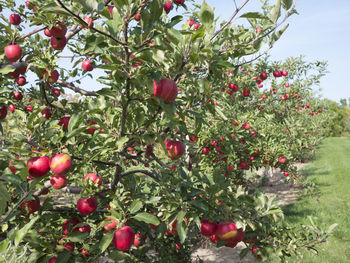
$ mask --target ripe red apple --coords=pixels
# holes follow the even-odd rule
[[[94,184],[101,185],[102,183],[102,179],[100,175],[92,173],[88,173],[90,174],[86,174],[84,177],[83,182],[88,182],[86,181],[91,180]]]
[[[211,236],[215,234],[217,226],[216,222],[211,222],[205,219],[202,219],[201,222],[201,234],[207,236]]]
[[[11,14],[9,18],[10,23],[14,25],[19,25],[21,22],[21,17],[17,14]]]
[[[86,133],[93,134],[96,130],[97,129],[91,128],[87,129],[86,128]],[[89,124],[87,125],[89,126],[97,124],[97,122],[93,121]]]
[[[221,240],[227,241],[228,240],[235,237],[237,234],[237,230],[236,225],[232,222],[221,222],[217,227],[215,234]]]
[[[49,263],[55,263],[57,259],[56,255],[55,257],[50,258],[48,262]]]
[[[252,254],[253,254],[255,258],[262,259],[262,255],[260,253],[259,255],[259,250],[262,248],[254,246],[252,248]]]
[[[168,1],[164,3],[163,6],[164,9],[167,14],[170,12],[173,7],[172,1]]]
[[[260,75],[260,79],[262,80],[266,80],[268,76],[269,75],[265,72],[262,72]]]
[[[144,236],[142,234],[138,233],[136,234],[135,235],[133,245],[136,246],[138,246],[143,245],[144,241]]]
[[[20,86],[22,86],[26,84],[26,78],[22,76],[23,77],[17,77],[15,81],[16,81],[16,83]]]
[[[13,94],[15,100],[19,101],[23,99],[23,96],[21,92],[14,92],[14,96]]]
[[[88,71],[92,71],[93,69],[93,62],[90,60],[84,60],[82,64],[82,66],[83,70]]]
[[[27,213],[27,215],[34,213],[39,210],[40,206],[40,202],[37,198],[36,200],[32,200],[26,201],[21,204],[21,208],[24,213],[28,212]]]
[[[196,23],[194,25],[194,29],[197,30],[200,26],[200,24]]]
[[[51,91],[52,94],[58,97],[60,96],[60,90],[55,88],[54,87]]]
[[[51,158],[50,163],[50,167],[53,172],[57,175],[66,175],[72,168],[72,162],[70,156],[67,154],[57,154]]]
[[[67,220],[63,223],[62,228],[62,229],[64,233],[64,234],[68,235],[73,228],[73,227],[79,223],[80,223],[80,220],[75,218],[74,218]]]
[[[219,239],[216,235],[212,235],[209,237],[212,242],[216,244],[219,240]]]
[[[166,149],[168,152],[168,157],[172,159],[172,160],[176,160],[178,159],[184,154],[185,150],[185,146],[182,141],[169,140],[165,140]]]
[[[44,33],[47,37],[51,37],[52,36],[49,29],[47,27],[44,31]]]
[[[202,150],[202,154],[206,155],[209,154],[210,150],[208,147],[204,147]]]
[[[26,111],[31,112],[32,112],[33,108],[31,105],[27,105],[26,107]]]
[[[82,25],[82,28],[86,28],[85,29],[89,27],[93,27],[94,23],[93,24],[93,19],[89,18],[90,17],[85,17],[84,20],[88,25],[89,26]]]
[[[6,118],[7,114],[7,106],[2,106],[4,107],[0,108],[0,120],[2,120]]]
[[[192,27],[194,25],[195,21],[191,19],[188,21],[190,27]]]
[[[110,221],[110,223],[104,226],[104,228],[106,231],[110,231],[115,229],[116,227],[116,221],[112,219],[108,218],[106,218],[105,221]]]
[[[91,255],[87,250],[83,248],[81,251],[82,255],[86,258],[90,257]]]
[[[278,159],[279,162],[283,164],[284,163],[288,160],[284,157],[282,156],[281,155]]]
[[[243,94],[244,97],[248,97],[250,94],[250,90],[248,89],[244,89]]]
[[[16,45],[9,45],[5,47],[4,52],[5,50],[5,55],[10,62],[14,62],[21,58],[22,54],[22,51],[20,46]]]
[[[66,238],[68,237],[66,236],[64,236],[58,240],[59,244],[60,245],[64,248],[70,251],[74,251],[75,245],[73,242],[68,242],[64,243],[64,240],[63,242],[59,242],[61,241],[65,239]]]
[[[90,234],[91,230],[91,228],[87,223],[86,225],[75,227],[73,230],[73,232],[86,232]]]
[[[171,103],[176,99],[178,90],[177,87],[176,83],[173,80],[169,79],[162,79],[159,83],[155,81],[153,83],[154,91],[154,95],[164,100],[165,103]]]
[[[140,21],[141,17],[140,13],[137,13],[135,16],[135,20],[138,21]]]
[[[65,116],[61,118],[58,124],[58,125],[62,126],[64,131],[67,131],[69,123],[70,117],[71,116]]]
[[[229,85],[229,90],[230,88],[233,92],[237,92],[239,88],[237,84],[231,83]]]
[[[249,123],[244,123],[243,127],[245,127],[243,128],[247,130],[250,129],[250,127],[251,127]]]
[[[50,74],[49,75],[48,71],[47,69],[43,75],[43,78],[49,82],[50,83],[54,83],[58,80],[59,76],[59,74],[57,70],[52,70]]]
[[[51,112],[50,108],[46,108],[40,112],[42,113],[40,114],[44,115],[45,119],[49,119],[51,116]]]
[[[112,241],[116,248],[121,251],[127,251],[132,245],[134,241],[135,237],[135,236],[134,232],[132,228],[128,226],[123,226],[123,227],[119,229],[114,232],[114,236],[113,241]]]
[[[64,38],[67,31],[67,27],[62,23],[58,23],[49,30],[51,36],[55,38]]]
[[[66,186],[68,182],[65,176],[66,175],[60,175],[54,174],[56,175],[53,175],[50,179],[51,186],[56,189],[60,189]]]
[[[112,19],[113,19],[113,12],[114,6],[108,6],[108,10]]]
[[[281,77],[282,76],[281,71],[277,70],[276,70],[273,72],[273,76],[276,77]]]
[[[53,49],[56,50],[61,50],[65,47],[67,43],[67,39],[65,37],[59,38],[54,37],[52,36],[50,40],[50,43]]]
[[[184,4],[185,0],[174,0],[174,3],[178,5],[180,5]]]
[[[10,112],[14,112],[16,108],[16,106],[14,105],[9,105],[8,109],[9,109]]]
[[[29,176],[35,178],[41,177],[46,175],[49,172],[50,168],[50,161],[49,157],[45,156],[39,156],[35,157],[31,157],[27,162],[27,167],[29,167]]]
[[[288,74],[288,72],[284,70],[282,71],[281,72],[282,76],[287,76]]]
[[[80,214],[85,215],[91,214],[92,213],[96,210],[97,206],[97,202],[95,198],[93,196],[91,197],[83,199],[81,197],[77,202],[77,208],[80,213]]]

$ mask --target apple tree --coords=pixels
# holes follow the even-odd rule
[[[234,247],[243,240],[242,258],[250,251],[258,259],[266,260],[271,251],[280,260],[297,253],[302,248],[312,248],[330,234],[314,226],[292,229],[284,223],[280,203],[256,188],[250,172],[261,168],[280,167],[288,180],[296,180],[297,172],[293,164],[316,146],[322,137],[327,117],[309,87],[316,83],[324,72],[323,64],[308,64],[299,59],[291,59],[283,63],[257,60],[265,55],[288,27],[284,22],[297,11],[292,0],[263,1],[260,11],[246,13],[242,11],[249,0],[229,5],[233,16],[219,25],[212,8],[205,2],[178,0],[117,0],[97,1],[35,0],[22,4],[0,0],[1,7],[9,16],[0,15],[1,52],[0,127],[1,136],[0,213],[0,258],[6,262],[95,262],[103,257],[126,262],[191,262],[191,252],[200,238],[206,237],[219,246]],[[84,88],[80,81],[90,77],[97,86],[94,90]],[[319,72],[310,76],[304,75],[309,70]],[[68,94],[79,94],[70,100]],[[71,63],[61,63],[69,57]]]

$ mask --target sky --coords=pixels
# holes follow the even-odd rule
[[[310,62],[315,60],[324,61],[328,61],[328,69],[329,73],[321,80],[321,93],[323,97],[338,101],[342,98],[350,99],[350,87],[347,82],[347,75],[350,70],[350,51],[349,47],[350,39],[349,29],[350,19],[350,0],[298,0],[296,8],[299,14],[291,16],[286,22],[290,24],[288,29],[276,43],[274,47],[270,52],[271,58],[275,60],[282,60],[288,57],[293,56],[305,55],[305,59]],[[234,7],[233,0],[207,0],[206,2],[215,9],[216,14],[227,20],[232,14]],[[257,10],[259,1],[255,0],[251,0],[249,4],[241,12]],[[236,0],[237,6],[244,0]]]
[[[328,61],[328,72],[326,76],[321,79],[321,96],[338,102],[341,98],[350,98],[350,88],[347,83],[347,75],[350,69],[350,52],[348,48],[350,41],[350,36],[348,29],[350,22],[350,0],[298,0],[296,8],[299,14],[291,16],[286,22],[290,24],[288,29],[276,43],[269,54],[273,60],[282,60],[288,57],[304,55],[307,61]],[[220,16],[220,20],[227,20],[231,16],[235,9],[234,0],[205,0],[209,5],[215,8],[215,17]],[[252,11],[260,11],[260,0],[251,0],[239,14]],[[89,90],[95,90],[99,88],[100,84],[88,78],[82,80],[80,87]],[[69,67],[69,59],[64,59],[59,65]],[[94,76],[99,75],[103,71],[94,69]],[[236,0],[239,7],[244,0]],[[203,0],[197,0],[194,2],[201,4]],[[34,79],[34,76],[28,76],[28,80]],[[236,21],[240,24],[244,21]],[[8,16],[7,12],[3,15]]]

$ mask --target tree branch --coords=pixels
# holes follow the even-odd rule
[[[249,1],[250,0],[245,0],[245,1],[238,9],[237,6],[235,11],[229,20],[229,21],[226,22],[220,29],[216,31],[210,39],[211,40],[212,40],[221,32],[230,24],[231,24],[232,21],[239,12]]]
[[[91,91],[87,91],[83,89],[77,87],[71,83],[65,82],[67,81],[58,80],[56,83],[60,85],[70,89],[76,92],[86,96],[97,96],[99,95],[95,92]]]
[[[43,30],[47,28],[48,27],[43,27],[38,29],[37,29],[22,36],[17,39],[19,41],[24,39]]]

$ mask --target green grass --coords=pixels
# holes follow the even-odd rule
[[[306,196],[284,208],[286,218],[288,222],[296,225],[305,224],[309,224],[307,217],[309,215],[316,217],[315,223],[320,226],[326,231],[331,224],[337,223],[338,225],[333,232],[332,236],[328,239],[326,243],[319,244],[316,248],[319,252],[318,256],[306,251],[302,260],[293,259],[292,262],[301,262],[305,263],[312,262],[328,263],[337,262],[341,263],[350,262],[350,137],[342,137],[338,138],[329,138],[325,139],[318,149],[314,160],[307,166],[306,170],[308,178],[315,182],[320,192],[318,199],[313,196]]]

